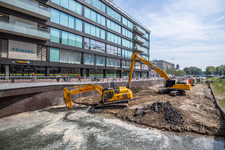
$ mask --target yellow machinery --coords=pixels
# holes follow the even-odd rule
[[[168,75],[164,71],[153,64],[145,59],[145,58],[140,55],[140,54],[136,52],[134,53],[133,54],[131,60],[130,74],[129,78],[129,82],[127,86],[128,88],[130,87],[133,71],[136,57],[138,59],[145,64],[151,69],[158,73],[159,75],[165,79],[164,81],[165,85],[165,89],[162,89],[158,92],[161,93],[169,93],[174,96],[178,94],[185,94],[185,90],[191,90],[191,85],[186,83],[187,82],[176,82],[176,80],[171,80]]]
[[[68,105],[70,109],[73,109],[71,98],[71,95],[75,94],[80,93],[91,91],[98,91],[102,96],[101,101],[98,103],[103,104],[110,104],[114,103],[127,102],[132,98],[133,98],[133,94],[131,90],[126,88],[127,87],[119,87],[119,89],[108,88],[104,89],[104,88],[98,85],[91,84],[87,84],[87,85],[74,86],[75,89],[70,91],[69,92],[67,88],[64,88],[63,94],[64,96],[64,100],[67,108]]]

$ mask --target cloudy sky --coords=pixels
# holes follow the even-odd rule
[[[151,48],[150,57],[151,59],[165,60],[180,65],[181,69],[185,67],[195,66],[202,69],[204,71],[207,66],[216,66],[225,65],[225,0],[114,0],[114,3],[124,10],[138,21],[151,30]]]

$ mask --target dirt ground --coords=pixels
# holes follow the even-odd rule
[[[134,98],[128,102],[128,107],[116,109],[103,109],[102,113],[108,114],[112,114],[117,117],[124,120],[147,126],[164,130],[179,132],[193,132],[199,134],[208,135],[225,136],[225,120],[221,118],[220,112],[215,106],[213,98],[210,91],[206,85],[202,84],[197,84],[196,86],[192,87],[191,91],[187,91],[186,95],[173,97],[168,94],[158,94],[158,90],[163,86],[152,86],[148,88],[143,88],[139,87],[135,88],[132,88]],[[79,98],[73,101],[77,104],[91,105],[99,102],[101,98],[100,94],[97,94],[93,96]],[[157,105],[157,108],[154,106]]]

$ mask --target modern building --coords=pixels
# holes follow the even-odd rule
[[[113,0],[0,0],[0,76],[8,76],[16,74],[18,76],[27,76],[34,71],[38,75],[46,76],[55,75],[59,73],[64,74],[66,71],[69,76],[77,76],[80,74],[84,77],[91,77],[95,76],[104,77],[117,77],[128,76],[132,52],[139,52],[149,61],[150,41],[150,30],[145,27],[113,3]],[[140,77],[145,76],[149,76],[148,67],[137,60],[135,66],[134,75]]]
[[[156,66],[165,71],[168,69],[166,68],[170,69],[174,69],[175,68],[175,64],[168,62],[164,60],[153,60],[156,64]],[[156,74],[157,76],[159,75],[157,74]]]

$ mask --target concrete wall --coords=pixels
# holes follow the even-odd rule
[[[74,88],[72,87],[76,85],[75,83],[73,86],[63,85],[47,86],[39,87],[27,88],[15,89],[5,90],[0,92],[0,118],[11,115],[23,112],[32,111],[49,107],[49,106],[53,106],[57,105],[64,104],[63,97],[63,91],[64,87],[66,87],[70,90]],[[158,79],[156,80],[150,80],[132,81],[131,85],[132,87],[136,86],[147,87],[159,84],[163,84],[163,80],[162,79]],[[121,86],[126,86],[127,82],[99,82],[97,84],[105,88],[108,88],[113,86],[113,84],[115,88],[117,88]],[[95,94],[99,93],[95,91],[91,91],[89,92],[81,93],[74,95],[72,95],[72,99],[75,99],[81,97],[89,96]]]

